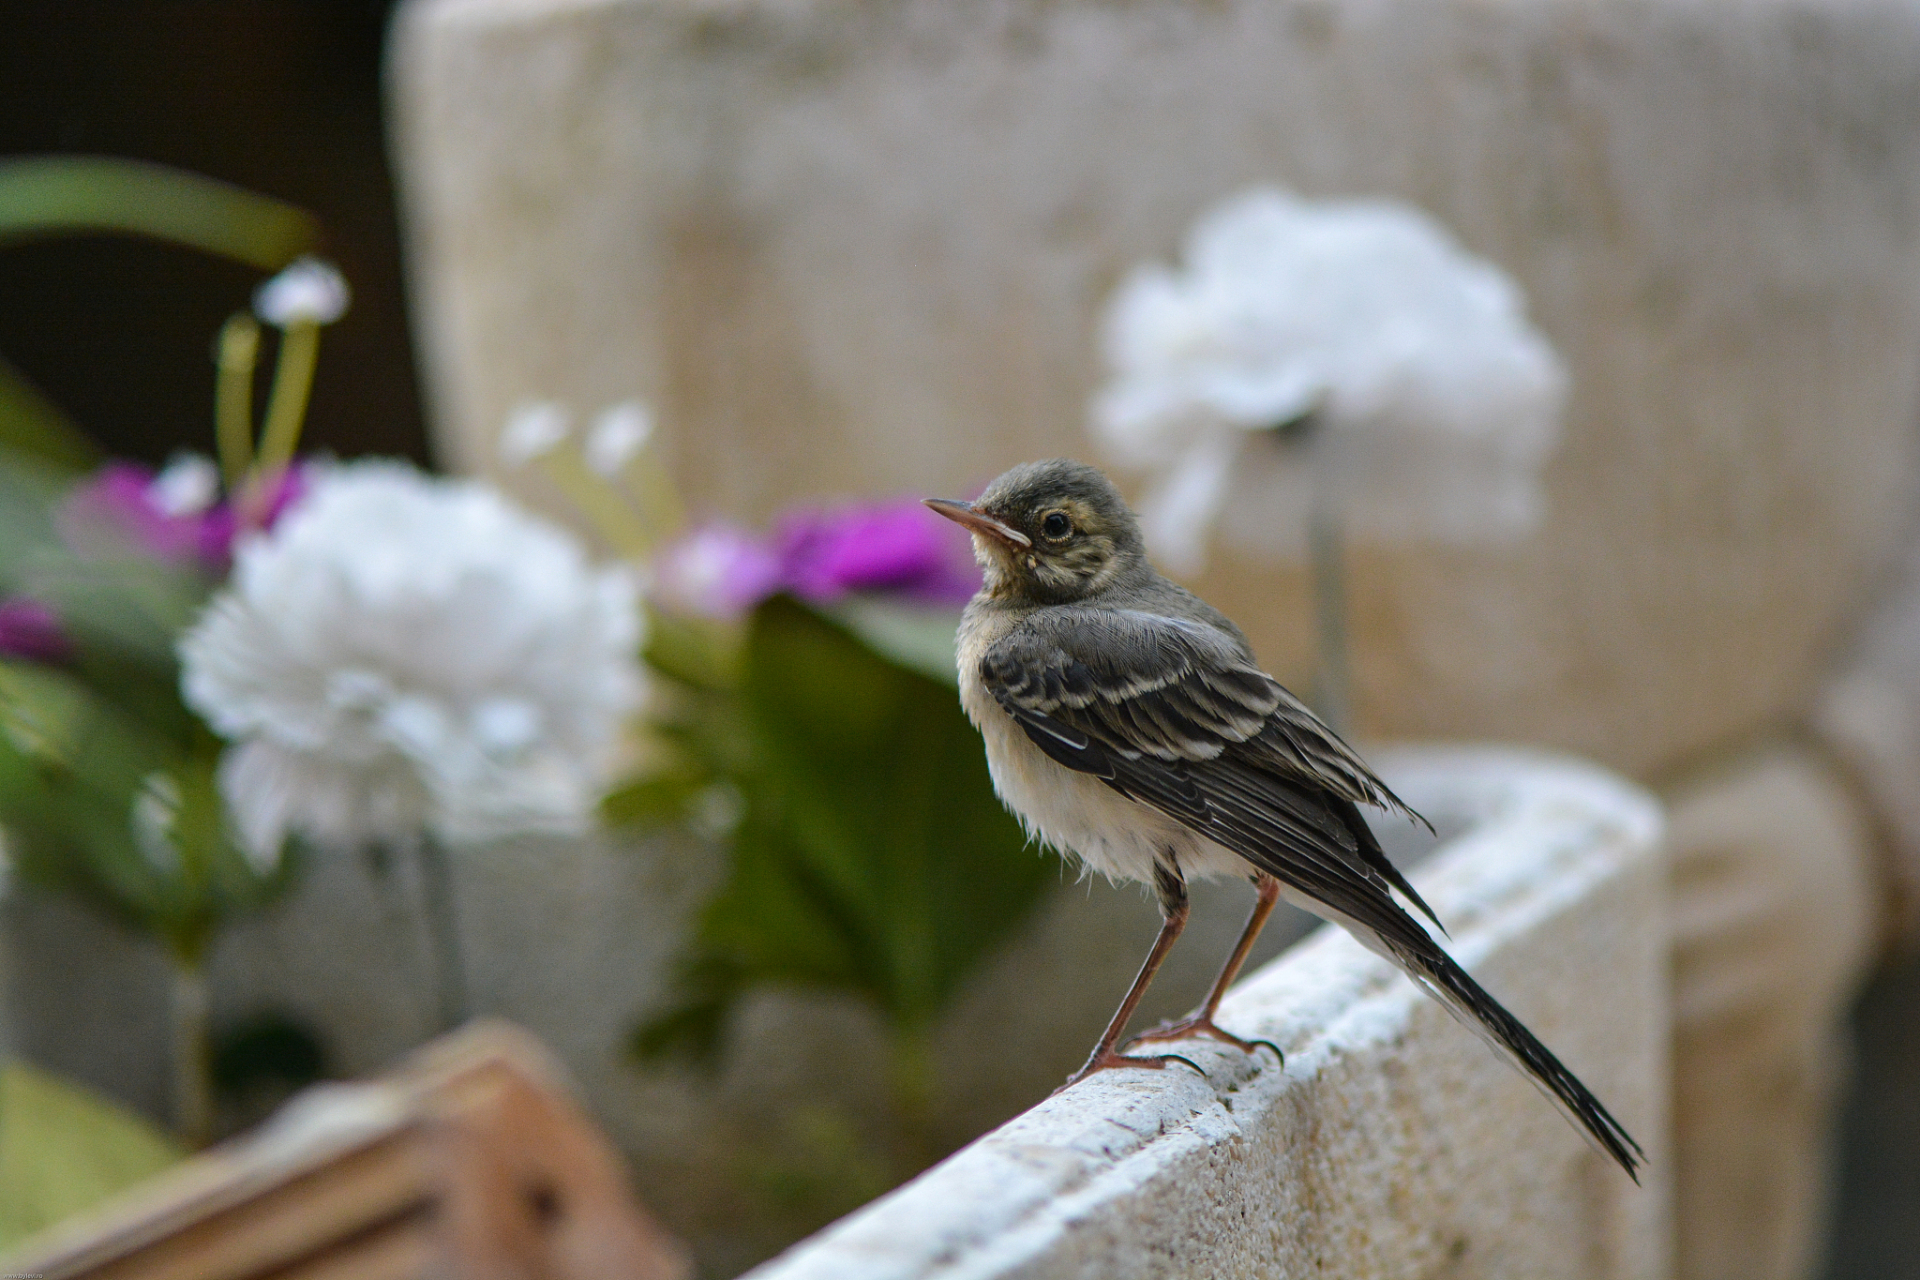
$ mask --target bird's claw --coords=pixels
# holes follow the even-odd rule
[[[1137,1057],[1110,1051],[1094,1056],[1053,1092],[1057,1095],[1090,1076],[1105,1070],[1120,1068],[1164,1069],[1172,1063],[1177,1062],[1190,1068],[1204,1079],[1207,1073],[1194,1062],[1182,1055],[1172,1054]]]
[[[1128,1049],[1139,1044],[1173,1041],[1197,1036],[1214,1039],[1230,1045],[1250,1055],[1260,1046],[1271,1050],[1284,1066],[1284,1054],[1277,1044],[1267,1039],[1246,1039],[1227,1032],[1209,1019],[1197,1015],[1163,1024],[1132,1038],[1127,1045]]]

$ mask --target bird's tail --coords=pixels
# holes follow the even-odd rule
[[[1584,1084],[1557,1059],[1532,1032],[1485,991],[1464,969],[1436,947],[1413,955],[1395,947],[1396,958],[1409,974],[1472,1030],[1517,1064],[1553,1103],[1638,1183],[1637,1167],[1645,1160],[1643,1150]]]

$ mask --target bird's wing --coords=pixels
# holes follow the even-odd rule
[[[1328,909],[1325,913],[1383,954],[1518,1066],[1636,1181],[1641,1149],[1598,1099],[1526,1028],[1458,966],[1392,897],[1390,884],[1432,915],[1380,852],[1351,798],[1319,774],[1277,763],[1266,741],[1274,717],[1284,714],[1283,690],[1245,661],[1228,639],[1201,625],[1144,614],[1105,611],[1096,618],[1070,616],[1043,630],[1024,623],[983,655],[979,674],[994,697],[1046,755],[1180,821]]]
[[[983,655],[981,674],[996,695],[1093,731],[1114,748],[1162,759],[1208,760],[1237,744],[1251,758],[1354,801],[1419,816],[1396,797],[1347,744],[1274,679],[1255,666],[1232,636],[1205,623],[1141,610],[1055,608],[1014,628]]]
[[[1110,757],[1111,763],[1092,767],[1055,755],[1063,764],[1100,775],[1127,793],[1153,785],[1173,805],[1184,787],[1210,787],[1213,776],[1237,778],[1238,797],[1217,796],[1186,813],[1167,811],[1208,834],[1208,801],[1221,819],[1236,806],[1250,806],[1243,815],[1253,830],[1272,823],[1368,879],[1390,884],[1431,918],[1435,916],[1382,851],[1353,806],[1360,802],[1402,812],[1422,822],[1347,745],[1283,687],[1251,662],[1233,637],[1204,623],[1136,610],[1058,608],[1016,626],[981,657],[980,675],[986,687],[1044,750]],[[1235,763],[1240,768],[1196,773],[1166,767],[1199,762]],[[1063,727],[1088,744],[1074,750],[1047,726]],[[1128,787],[1116,781],[1123,771],[1133,780]]]

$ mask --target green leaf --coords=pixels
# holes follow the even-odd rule
[[[958,610],[910,603],[875,595],[854,595],[821,610],[887,659],[957,689],[956,635],[960,617]]]
[[[737,626],[657,609],[649,612],[644,659],[652,669],[675,681],[695,689],[722,692],[731,691],[738,685],[741,641]]]
[[[222,921],[273,900],[291,886],[297,860],[285,857],[271,867],[258,870],[247,860],[229,830],[216,781],[219,743],[204,732],[184,744],[158,733],[62,670],[0,661],[0,823],[8,828],[9,853],[24,882],[76,894],[157,938],[182,960],[198,958]]]
[[[98,464],[103,455],[87,436],[10,363],[0,358],[0,449],[12,450],[70,473],[85,471]]]
[[[53,549],[26,559],[22,566],[22,586],[27,593],[54,608],[64,631],[84,648],[144,668],[170,687],[176,682],[176,640],[196,618],[214,586],[210,578],[195,567],[171,565],[146,557],[92,558]]]
[[[676,762],[671,766],[641,777],[610,792],[601,803],[601,818],[609,824],[657,827],[686,821],[696,800],[713,781],[711,774],[689,762]]]
[[[640,1029],[639,1045],[661,1051],[717,1024],[717,1012],[757,983],[789,983],[849,991],[874,1002],[899,1037],[919,1033],[939,1015],[974,968],[1025,919],[1053,876],[993,794],[979,737],[962,714],[952,685],[886,655],[826,617],[784,597],[764,603],[751,618],[740,693],[753,747],[749,762],[730,777],[745,800],[745,814],[732,842],[730,874],[703,913],[681,967],[680,1003]]]
[[[151,237],[244,262],[264,270],[277,270],[315,246],[319,227],[313,216],[292,205],[190,172],[150,163],[101,157],[62,156],[0,161],[0,243],[60,234],[117,233]]]
[[[19,591],[27,563],[59,546],[52,514],[72,477],[43,459],[10,449],[0,437],[0,594]]]
[[[0,1067],[0,1248],[5,1248],[175,1164],[185,1153],[153,1126],[104,1097],[15,1061]]]

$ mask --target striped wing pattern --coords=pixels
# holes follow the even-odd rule
[[[1519,1066],[1632,1176],[1641,1150],[1607,1110],[1549,1050],[1456,964],[1393,898],[1396,889],[1431,919],[1434,915],[1386,857],[1358,811],[1361,802],[1414,815],[1331,730],[1256,665],[1237,638],[1202,623],[1135,610],[1097,610],[1065,606],[1017,625],[982,656],[979,675],[998,702],[1048,757],[1168,815],[1371,933],[1414,980]]]

